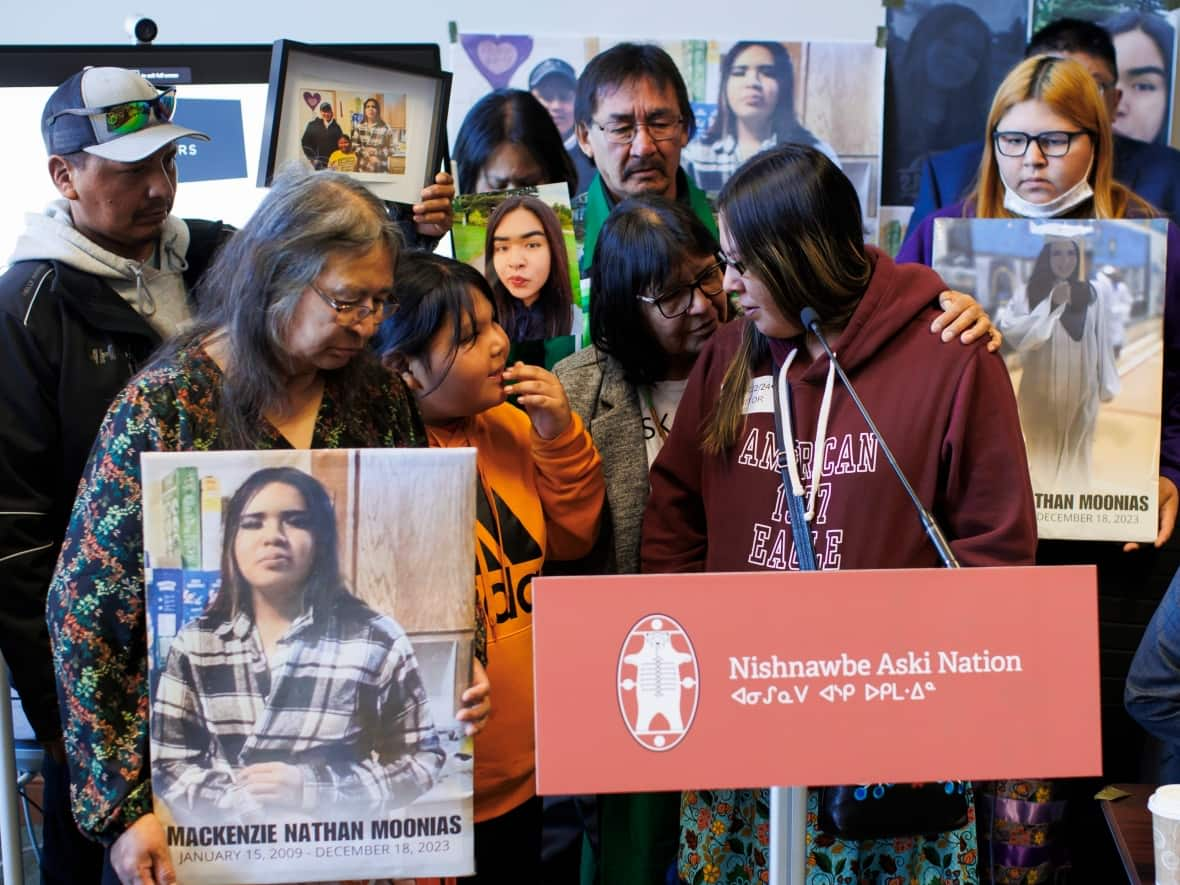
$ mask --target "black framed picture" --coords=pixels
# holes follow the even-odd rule
[[[280,170],[291,163],[318,170],[329,169],[353,175],[380,198],[391,202],[414,203],[439,170],[445,154],[445,119],[451,83],[450,72],[383,63],[340,52],[315,48],[286,39],[275,42],[272,54],[258,184],[268,186]]]

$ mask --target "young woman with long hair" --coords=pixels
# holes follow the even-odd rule
[[[573,295],[565,238],[558,217],[552,208],[535,197],[520,195],[505,198],[488,219],[484,261],[484,269],[493,294],[498,321],[513,342],[552,338],[570,334],[572,325]]]
[[[997,89],[987,119],[983,152],[975,188],[963,201],[937,210],[912,232],[897,256],[898,262],[931,263],[936,218],[1116,219],[1153,217],[1155,209],[1112,177],[1112,122],[1092,74],[1077,61],[1050,56],[1034,56],[1013,67]],[[1060,845],[1049,845],[1064,816],[1065,798],[1076,790],[1070,782],[1024,780],[996,782],[981,805],[986,812],[996,808],[995,844],[980,855],[997,878],[1050,877],[1059,860]],[[1159,595],[1152,591],[1155,551],[1134,552],[1138,545],[1045,541],[1038,546],[1037,561],[1042,564],[1090,563],[1098,565],[1100,594],[1124,600],[1116,617],[1100,621],[1100,646],[1103,650],[1103,678],[1122,683],[1122,665],[1129,635],[1138,628],[1131,612],[1151,609]],[[1165,284],[1163,397],[1158,488],[1158,532],[1153,546],[1159,548],[1170,538],[1175,524],[1180,476],[1180,232],[1170,221],[1167,226],[1167,268]],[[1110,704],[1103,709],[1107,769],[1138,751],[1131,743],[1138,740],[1120,705]],[[1101,396],[1101,388],[1112,389],[1095,370],[1089,373],[1088,396]],[[1086,782],[1076,789],[1077,800],[1088,808],[1093,791]],[[1054,330],[1047,310],[1041,332],[1069,336],[1064,327]],[[1044,849],[1031,855],[1017,849],[1033,837]],[[1073,839],[1073,849],[1088,851],[1092,839]],[[1011,325],[1021,343],[1026,335]]]
[[[778,144],[790,142],[814,146],[839,166],[839,160],[835,150],[802,125],[796,114],[794,65],[783,43],[742,41],[735,44],[722,56],[716,114],[708,132],[687,146],[685,153],[697,185],[707,192],[716,193],[742,162],[760,151]]]
[[[833,366],[799,317],[806,306],[814,312],[920,499],[939,521],[958,559],[966,565],[1031,565],[1036,541],[1035,516],[1013,393],[1002,361],[979,343],[969,347],[944,346],[927,332],[943,282],[925,267],[896,265],[887,255],[862,242],[859,201],[849,180],[816,149],[788,143],[753,157],[729,181],[719,198],[720,240],[726,263],[725,288],[737,295],[745,317],[720,329],[692,368],[671,432],[651,470],[651,490],[643,525],[642,564],[648,572],[790,570],[798,555],[783,508],[783,480],[776,461],[773,397],[762,395],[777,383],[791,406],[783,447],[795,463],[800,488],[789,488],[805,510],[819,568],[870,569],[937,566],[938,559],[905,493],[883,458],[864,449],[869,430],[843,387],[833,384]],[[679,872],[684,881],[755,882],[767,867],[766,791],[709,790],[684,793]],[[924,881],[933,876],[975,882],[974,822],[945,833],[858,842],[817,831],[818,792],[809,792],[809,869],[832,870],[842,859],[854,882],[875,883],[891,875]]]

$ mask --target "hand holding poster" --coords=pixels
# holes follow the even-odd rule
[[[271,883],[345,877],[462,874],[472,871],[472,748],[456,715],[470,674],[472,623],[470,524],[474,521],[474,459],[472,451],[338,451],[154,454],[143,457],[145,542],[151,659],[151,743],[153,800],[181,881]],[[404,515],[408,501],[416,502],[412,520]]]
[[[971,293],[992,316],[1005,338],[1002,351],[1016,391],[1038,516],[1040,538],[1152,541],[1156,535],[1163,337],[1164,272],[1166,256],[1166,222],[1162,220],[1008,220],[937,219],[932,264],[950,287]]]

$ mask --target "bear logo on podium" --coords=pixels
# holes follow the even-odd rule
[[[636,623],[626,637],[619,655],[617,685],[620,710],[629,732],[642,747],[653,751],[669,751],[683,740],[694,720],[699,696],[699,666],[691,641],[681,625],[666,614],[650,614]]]

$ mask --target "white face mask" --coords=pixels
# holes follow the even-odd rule
[[[1040,219],[1056,217],[1064,214],[1092,197],[1093,190],[1089,182],[1089,176],[1092,169],[1093,157],[1091,157],[1086,173],[1075,185],[1051,200],[1043,203],[1031,203],[1010,188],[1001,174],[1001,180],[1005,189],[1004,208],[1022,217]]]

